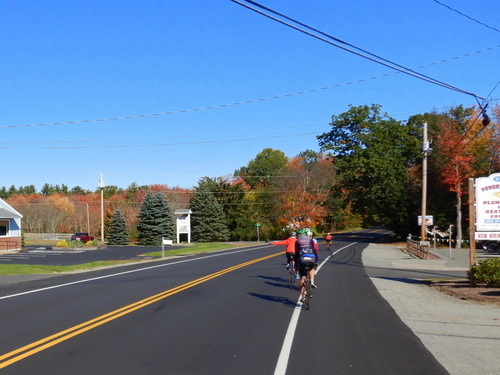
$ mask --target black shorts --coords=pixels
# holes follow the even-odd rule
[[[308,271],[315,268],[316,263],[313,261],[307,260],[305,261],[300,261],[299,266],[299,273],[301,277],[304,276],[306,276]]]
[[[287,263],[289,263],[293,260],[295,259],[295,253],[290,252],[286,252]]]

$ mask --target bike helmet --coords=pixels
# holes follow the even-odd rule
[[[296,237],[296,232],[291,232],[290,236],[291,234],[291,237]]]
[[[299,229],[297,232],[297,234],[306,234],[306,230],[304,229]]]

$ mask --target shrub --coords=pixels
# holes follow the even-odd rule
[[[74,241],[70,241],[69,244],[70,247],[83,247],[84,243],[79,240],[72,240]]]
[[[471,283],[475,285],[480,284],[486,284],[487,286],[491,286],[500,287],[500,258],[491,258],[481,262],[477,265],[472,266],[468,272],[468,276]]]
[[[103,244],[100,240],[94,239],[93,241],[89,241],[84,244],[83,246],[86,247],[98,247],[103,246]]]
[[[59,247],[69,247],[69,245],[67,241],[66,240],[62,240],[58,242],[57,242],[56,246]]]

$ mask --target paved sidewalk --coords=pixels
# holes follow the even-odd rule
[[[500,307],[468,301],[464,301],[437,291],[424,284],[415,282],[415,279],[408,279],[384,277],[371,277],[373,283],[403,321],[420,339],[427,348],[451,375],[500,375]],[[416,259],[395,246],[371,244],[363,252],[363,264],[368,270],[372,267],[389,269],[459,271],[466,271],[469,267],[469,250],[452,250],[450,260],[448,248],[436,250],[443,258],[434,260]]]

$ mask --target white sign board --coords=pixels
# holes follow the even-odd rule
[[[500,241],[500,232],[475,232],[475,239],[478,240],[495,240]]]
[[[433,216],[431,215],[426,215],[425,221],[425,225],[428,226],[433,225]],[[422,217],[420,214],[418,217],[418,225],[421,226],[422,224]]]
[[[476,232],[500,232],[500,172],[487,177],[477,178],[475,181],[476,217]],[[476,233],[476,238],[477,240],[478,233]]]
[[[177,215],[177,232],[180,233],[189,233],[190,231],[190,220],[188,215]]]
[[[180,244],[180,234],[187,234],[188,243],[191,243],[191,218],[190,218],[192,211],[189,209],[179,209],[174,212],[176,216],[177,241]]]

